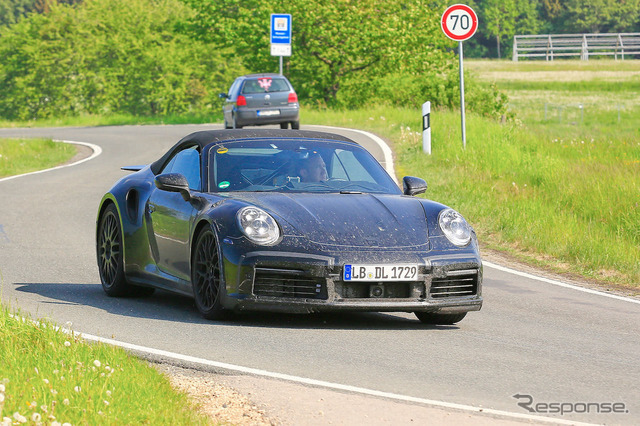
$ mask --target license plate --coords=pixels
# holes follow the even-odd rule
[[[416,281],[418,277],[418,265],[414,264],[400,265],[367,265],[349,264],[344,266],[343,281],[371,281],[375,282],[396,281]]]
[[[258,110],[257,113],[258,116],[275,116],[280,115],[280,111],[278,110],[262,110],[264,111]]]

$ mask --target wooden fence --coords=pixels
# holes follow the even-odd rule
[[[520,35],[514,36],[513,49],[513,61],[517,61],[522,58],[530,58],[543,57],[548,61],[558,57],[564,57],[579,56],[581,60],[587,60],[592,56],[612,56],[623,59],[636,56],[640,59],[640,33],[612,33],[610,34],[573,34],[551,35]]]

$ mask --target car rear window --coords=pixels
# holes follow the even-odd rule
[[[242,94],[249,94],[271,92],[288,92],[290,89],[285,79],[281,78],[265,77],[261,78],[246,80],[242,90]]]

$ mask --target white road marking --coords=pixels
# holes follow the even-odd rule
[[[583,423],[561,419],[485,408],[409,396],[336,383],[279,373],[247,367],[224,363],[142,346],[118,341],[97,336],[68,330],[63,328],[62,331],[79,336],[84,339],[120,347],[126,349],[140,353],[144,353],[161,357],[224,370],[287,381],[307,385],[389,399],[398,401],[425,405],[439,408],[452,409],[481,415],[484,414],[493,416],[545,423],[569,425],[588,425],[588,423]]]
[[[640,300],[628,297],[621,296],[574,285],[555,280],[542,277],[519,271],[485,261],[483,261],[483,265],[498,270],[512,274],[558,286],[587,293],[633,303],[640,304]]]
[[[0,182],[14,179],[25,176],[43,173],[63,168],[74,166],[93,159],[98,156],[102,153],[102,149],[97,145],[85,142],[72,141],[66,140],[54,140],[54,142],[67,143],[72,144],[76,144],[86,146],[92,149],[93,151],[92,155],[88,157],[73,163],[62,165],[47,169],[11,176],[3,178],[0,178]]]

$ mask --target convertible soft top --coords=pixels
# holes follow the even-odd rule
[[[173,154],[175,150],[187,144],[198,146],[201,150],[206,146],[212,143],[233,140],[260,138],[290,138],[319,139],[357,143],[346,137],[334,133],[300,130],[268,129],[250,129],[246,130],[234,129],[228,129],[224,130],[209,130],[196,132],[188,135],[183,138],[162,157],[150,165],[152,173],[157,174],[165,163]]]

